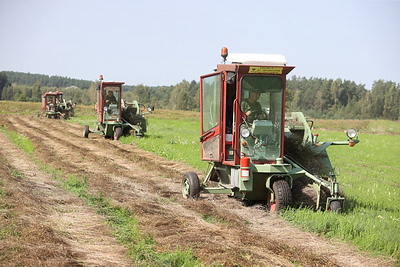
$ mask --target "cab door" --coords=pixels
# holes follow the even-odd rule
[[[221,110],[223,106],[221,102],[223,85],[222,80],[222,73],[215,73],[209,75],[201,76],[200,85],[200,108],[201,130],[201,137],[200,137],[202,152],[202,160],[222,162],[222,158],[221,127]]]

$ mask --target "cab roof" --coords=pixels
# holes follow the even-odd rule
[[[240,53],[229,53],[228,57],[227,55],[227,60],[231,62],[233,64],[256,65],[269,66],[286,66],[287,62],[285,57],[283,55],[273,54],[260,54]]]

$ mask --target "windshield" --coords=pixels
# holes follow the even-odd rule
[[[105,115],[104,119],[107,120],[118,120],[120,116],[120,106],[119,108],[120,100],[120,88],[115,86],[104,87],[105,96],[104,99],[104,111]]]
[[[281,138],[282,99],[283,83],[280,77],[272,76],[243,76],[241,84],[241,109],[245,116],[246,127],[250,127],[255,138],[251,137],[247,141],[247,146],[242,148],[250,155],[257,159],[262,159],[273,160],[280,156]]]

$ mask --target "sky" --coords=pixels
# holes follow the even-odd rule
[[[281,54],[285,56],[289,65],[297,67],[289,74],[302,77],[350,80],[371,89],[373,82],[380,79],[400,83],[400,0],[373,0],[301,1],[291,0],[281,1],[259,0],[204,0],[200,1],[182,0],[112,0],[0,0],[0,70],[46,74],[95,81],[101,73],[106,80],[124,81],[129,85],[143,84],[148,86],[173,85],[185,81],[199,80],[200,75],[212,73],[217,64],[221,63],[220,51],[225,45],[230,52],[241,53]]]

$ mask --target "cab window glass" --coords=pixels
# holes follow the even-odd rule
[[[220,113],[220,96],[221,82],[221,78],[220,74],[211,76],[203,78],[202,79],[202,117],[203,133],[213,128],[218,125],[219,121]]]
[[[242,78],[241,87],[242,91],[241,102],[241,106],[242,112],[246,114],[247,118],[250,123],[256,119],[280,121],[280,115],[282,104],[282,95],[283,83],[280,77],[272,76],[246,76]]]
[[[252,155],[253,159],[262,160],[274,160],[280,156],[281,148],[281,132],[282,110],[282,105],[283,83],[280,77],[272,76],[244,76],[241,82],[241,109],[245,116],[246,124],[251,126],[254,136],[258,139],[251,138],[247,140],[247,146],[242,148],[243,153]]]

